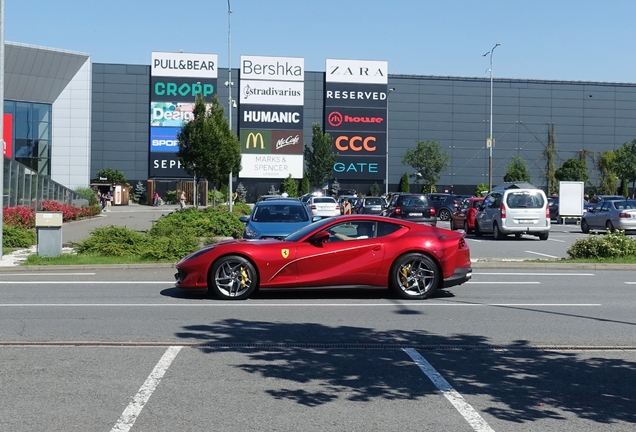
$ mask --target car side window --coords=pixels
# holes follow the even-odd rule
[[[376,237],[376,224],[373,222],[347,222],[332,226],[329,230],[330,236],[328,241],[331,242],[358,240],[368,239]]]

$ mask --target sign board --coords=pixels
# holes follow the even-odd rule
[[[559,184],[559,216],[564,217],[573,216],[578,217],[582,216],[584,209],[583,200],[584,202],[584,182],[561,181]]]

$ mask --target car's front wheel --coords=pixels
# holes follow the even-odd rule
[[[493,225],[493,235],[496,240],[501,240],[505,238],[506,236],[503,234],[502,234],[498,225],[499,224],[495,222]]]
[[[478,223],[477,220],[475,220],[474,225],[474,232],[477,237],[482,237],[483,235],[482,231],[481,231]]]
[[[589,233],[590,228],[586,220],[584,219],[582,219],[581,224],[581,229],[583,233]]]
[[[447,209],[441,209],[439,212],[439,214],[438,218],[442,221],[449,221],[451,217],[451,214],[449,210]]]
[[[431,258],[426,255],[418,253],[411,253],[398,258],[393,265],[390,277],[390,286],[398,296],[404,299],[425,299],[431,297],[441,282],[441,274],[439,269],[435,262]]]
[[[211,268],[208,279],[208,290],[220,299],[231,300],[240,300],[247,299],[257,287],[258,279],[256,270],[251,262],[243,257],[230,255],[219,259]]]

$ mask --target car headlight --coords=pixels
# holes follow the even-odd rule
[[[244,238],[257,238],[259,237],[259,233],[251,228],[249,227],[245,227],[243,235]]]

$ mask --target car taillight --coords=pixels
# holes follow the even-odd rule
[[[316,205],[311,205],[310,208],[312,210],[316,210],[317,206],[316,208]]]
[[[341,206],[340,205],[336,205],[336,210],[340,210]]]
[[[619,216],[619,218],[631,218],[631,214],[625,213],[620,213]]]
[[[461,238],[459,241],[459,249],[462,249],[466,247],[466,243],[464,239],[465,238]]]
[[[500,209],[500,217],[501,219],[505,219],[506,217],[506,212],[505,205],[503,204],[501,204]]]
[[[546,204],[546,217],[549,222],[550,219],[550,211],[549,204]]]
[[[396,215],[400,215],[401,213],[401,208],[399,207],[395,207],[394,212]]]
[[[434,207],[431,207],[430,210],[430,215],[433,216],[436,214],[436,211]]]

